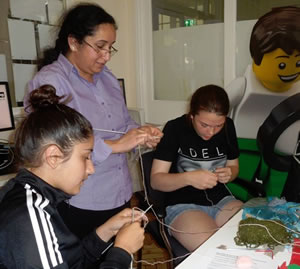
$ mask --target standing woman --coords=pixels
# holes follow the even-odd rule
[[[239,153],[235,128],[232,120],[227,117],[229,109],[229,99],[224,89],[214,85],[207,85],[196,90],[191,99],[189,113],[168,122],[163,131],[164,135],[155,152],[151,175],[151,184],[153,188],[167,193],[167,214],[165,222],[173,227],[169,232],[189,251],[193,251],[238,211],[243,203],[235,199],[227,188],[225,184],[235,179],[239,171],[238,157]]]
[[[62,21],[55,47],[45,52],[42,64],[42,68],[29,83],[29,92],[43,84],[50,84],[55,87],[59,96],[66,96],[67,105],[79,111],[91,122],[94,129],[95,143],[92,159],[95,167],[95,173],[84,183],[79,194],[71,198],[68,203],[62,203],[60,211],[71,231],[81,237],[104,222],[113,215],[129,205],[132,194],[132,183],[125,153],[140,145],[145,145],[153,148],[159,141],[162,134],[158,128],[147,126],[140,127],[130,117],[122,95],[119,83],[116,78],[105,65],[117,51],[113,46],[116,40],[116,33],[117,27],[114,18],[98,5],[94,4],[79,4],[68,11]]]

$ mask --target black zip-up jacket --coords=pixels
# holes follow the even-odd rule
[[[111,242],[106,243],[99,238],[95,231],[87,236],[81,241],[73,234],[67,228],[57,210],[57,204],[71,197],[65,193],[51,186],[41,179],[31,173],[27,169],[22,169],[15,178],[11,179],[0,191],[0,268],[14,269],[51,268],[63,269],[70,268],[78,268],[82,269],[87,268],[101,259],[101,254]],[[104,260],[101,264],[99,268],[104,269],[128,269],[131,259],[130,255],[122,249],[113,247],[108,252]]]

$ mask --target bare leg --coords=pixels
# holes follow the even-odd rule
[[[237,211],[241,208],[243,204],[242,202],[238,200],[234,200],[226,204],[219,212],[216,217],[216,225],[219,227],[223,226]]]
[[[171,231],[172,236],[173,236],[189,251],[194,251],[198,247],[212,235],[216,230],[218,228],[214,219],[204,212],[200,211],[193,210],[189,210],[181,214],[173,221],[172,226],[175,229],[181,231],[194,233],[192,234],[184,233],[180,233]]]

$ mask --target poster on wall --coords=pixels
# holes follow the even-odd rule
[[[55,46],[56,36],[57,27],[49,25],[39,24],[37,27],[37,29],[39,37],[39,48],[41,52],[50,47],[54,47]]]
[[[123,95],[125,104],[127,104],[126,98],[125,85],[125,80],[122,78],[118,78],[118,80],[120,84],[122,95]]]
[[[46,10],[45,5],[46,1],[36,0],[25,0],[27,1],[21,0],[10,0],[10,6],[11,16],[15,18],[25,19],[44,22],[47,22]]]
[[[25,21],[20,20],[8,19],[8,24],[9,36],[11,48],[12,59],[25,60],[37,60],[37,55],[35,37],[35,31],[33,22]]]
[[[18,106],[23,106],[23,101],[25,93],[27,89],[27,83],[32,79],[34,75],[37,71],[37,65],[27,64],[13,64],[13,69],[15,88],[15,96]]]
[[[7,74],[6,60],[6,56],[4,54],[0,54],[0,81],[8,81]]]
[[[14,125],[12,109],[10,97],[9,93],[8,84],[7,82],[0,82],[0,116],[1,114],[0,121],[0,131],[4,131],[14,129]]]
[[[45,23],[45,22],[53,25],[57,25],[57,22],[64,9],[64,0],[50,0],[52,1],[44,0],[10,0],[10,4],[11,16],[14,18],[25,19]]]
[[[49,24],[53,25],[57,25],[59,24],[59,20],[62,14],[63,14],[64,8],[64,4],[63,0],[51,0],[53,1],[48,1],[48,10],[49,20]]]

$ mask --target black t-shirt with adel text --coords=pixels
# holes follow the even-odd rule
[[[200,170],[200,169],[213,171],[217,168],[221,167],[225,167],[227,160],[237,159],[239,155],[239,151],[238,146],[235,128],[232,120],[227,117],[225,124],[221,131],[215,135],[209,140],[203,140],[196,132],[193,127],[188,121],[186,115],[167,122],[163,130],[164,135],[155,152],[154,158],[165,161],[172,162],[170,173],[177,173],[189,171]],[[218,183],[213,189],[200,190],[191,186],[185,187],[172,192],[167,192],[167,205],[172,205],[181,203],[191,203],[209,206],[217,204],[223,197],[230,195],[224,184]]]

